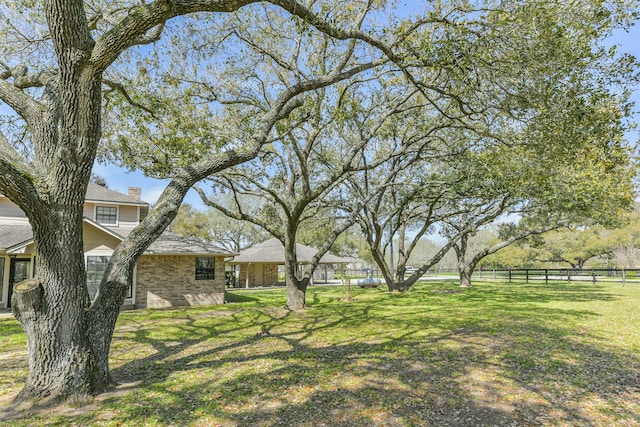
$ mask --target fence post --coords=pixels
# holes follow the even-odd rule
[[[512,273],[510,268],[508,271],[508,281],[511,282],[512,280]]]
[[[545,269],[545,284],[548,284],[548,269]]]
[[[529,269],[525,269],[525,279],[526,279],[525,281],[528,285],[529,281]]]
[[[592,269],[592,282],[595,286],[596,280],[596,276],[595,271],[596,270]]]
[[[622,281],[624,287],[626,284],[626,273],[625,269],[622,269]]]

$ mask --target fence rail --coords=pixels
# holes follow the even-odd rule
[[[588,268],[582,269],[549,269],[538,268],[534,269],[475,269],[472,279],[504,280],[509,281],[523,281],[527,283],[531,281],[542,281],[546,283],[553,281],[565,281],[570,282],[574,281],[609,282],[618,282],[623,284],[630,283],[640,283],[640,269],[616,269],[596,268],[592,269]],[[440,270],[428,270],[422,277],[427,278],[431,277],[436,278],[440,278],[444,277],[451,278],[458,277],[457,271],[453,270],[438,269]],[[353,278],[366,277],[370,275],[374,277],[381,277],[380,271],[376,269],[370,270],[346,270],[345,273]],[[407,276],[413,272],[408,271]]]
[[[590,269],[525,269],[479,270],[474,272],[473,278],[497,280],[520,281],[543,281],[547,283],[550,281],[565,281],[570,282],[574,281],[609,282],[620,282],[624,284],[628,282],[635,282],[640,283],[640,269]]]

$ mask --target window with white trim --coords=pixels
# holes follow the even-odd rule
[[[87,266],[86,270],[87,278],[87,286],[90,298],[90,301],[94,299],[99,289],[100,284],[111,256],[87,256]],[[130,286],[126,298],[132,298],[132,289]]]
[[[118,211],[116,206],[96,206],[96,216],[95,221],[101,224],[105,224],[116,225],[117,223],[117,216]]]

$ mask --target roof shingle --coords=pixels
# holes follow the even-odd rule
[[[243,263],[275,263],[282,264],[285,262],[284,253],[284,246],[278,239],[273,238],[251,247],[243,251],[231,261],[232,264]],[[300,244],[296,244],[296,249],[297,259],[299,263],[308,263],[318,250],[314,248]],[[350,263],[348,259],[340,257],[328,253],[320,258],[320,264],[331,264]]]
[[[0,251],[6,251],[7,249],[22,243],[30,241],[33,236],[31,226],[28,224],[23,225],[19,224],[6,224],[4,225],[0,224]]]
[[[100,202],[106,202],[130,204],[144,206],[148,205],[147,203],[129,196],[101,186],[94,183],[89,183],[85,200],[93,202],[97,201]]]

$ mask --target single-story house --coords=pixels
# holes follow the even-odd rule
[[[284,283],[279,281],[279,269],[285,262],[284,246],[277,238],[273,238],[246,249],[227,263],[236,266],[236,275],[238,286],[243,287],[275,286]],[[317,281],[333,280],[335,271],[338,266],[349,263],[348,259],[328,253],[321,257],[319,266],[315,269],[313,279]],[[296,244],[296,254],[298,263],[302,266],[309,263],[311,259],[319,250],[302,244]]]

